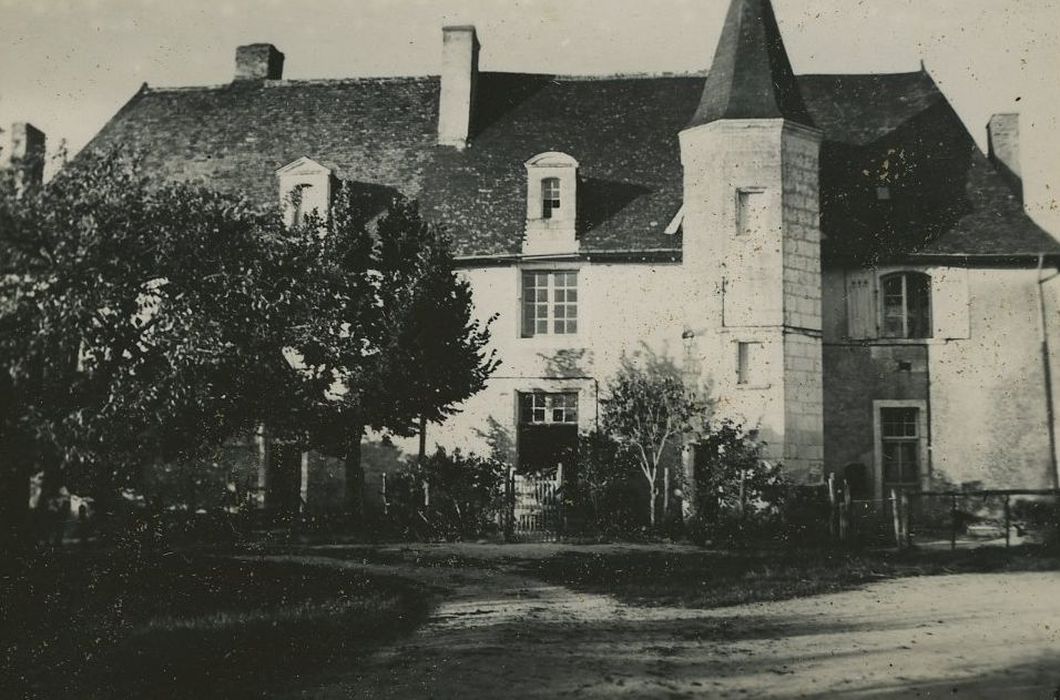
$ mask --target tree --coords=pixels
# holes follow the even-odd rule
[[[654,358],[641,358],[640,364],[625,357],[618,372],[608,385],[607,396],[603,401],[603,430],[619,443],[634,453],[648,487],[650,523],[653,528],[657,524],[656,511],[659,493],[658,482],[659,472],[668,449],[680,444],[697,426],[705,407],[685,385],[679,370],[670,363]]]
[[[779,516],[788,490],[780,465],[766,460],[762,453],[762,444],[739,424],[729,419],[712,421],[698,436],[695,444],[696,522],[692,524],[693,537],[710,537],[717,541],[723,536],[733,541],[739,536],[750,534],[763,529]]]
[[[75,479],[104,501],[146,461],[192,453],[248,427],[277,382],[292,382],[293,374],[277,350],[276,321],[285,315],[282,307],[286,242],[276,214],[254,209],[243,200],[191,185],[155,182],[144,173],[137,158],[115,154],[82,156],[46,186],[27,190],[0,185],[0,362],[9,390],[0,428],[0,445],[20,447],[0,468],[18,485],[36,466],[45,469],[45,492]]]
[[[456,275],[448,242],[442,231],[423,220],[415,203],[395,196],[380,215],[365,207],[351,185],[345,185],[338,192],[327,221],[311,215],[293,234],[299,239],[302,288],[298,310],[291,320],[290,346],[310,386],[311,444],[343,458],[346,466],[346,497],[351,516],[360,518],[363,508],[363,473],[360,446],[367,427],[408,437],[423,429],[427,421],[440,422],[457,410],[457,404],[480,390],[497,363],[487,349],[489,324],[473,320],[470,286]]]

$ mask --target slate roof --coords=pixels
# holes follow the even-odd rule
[[[689,125],[696,126],[723,119],[785,118],[807,126],[813,126],[802,97],[782,39],[770,0],[734,0],[730,5],[700,103]]]
[[[639,252],[678,256],[682,238],[663,232],[682,204],[682,175],[677,136],[697,110],[704,88],[704,76],[587,78],[487,72],[480,75],[469,149],[462,151],[436,145],[439,78],[433,77],[308,81],[253,81],[206,88],[152,89],[145,85],[102,130],[87,148],[134,147],[161,177],[184,180],[202,178],[214,187],[271,203],[278,198],[274,170],[304,155],[334,168],[339,177],[372,191],[397,191],[419,199],[428,216],[450,227],[460,256],[499,256],[519,254],[525,221],[525,160],[551,150],[567,152],[580,162],[578,227],[582,252],[594,254]],[[869,76],[802,76],[797,79],[810,120],[825,133],[822,154],[822,224],[825,260],[871,261],[910,254],[1002,255],[1060,253],[1060,244],[1031,221],[1012,192],[978,148],[927,73],[916,73]],[[887,203],[876,199],[876,186],[887,183],[893,196]]]

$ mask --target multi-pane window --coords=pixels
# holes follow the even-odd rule
[[[545,178],[541,181],[542,201],[542,218],[547,219],[551,219],[554,211],[559,209],[561,205],[560,192],[560,179],[553,177]]]
[[[920,482],[920,459],[919,408],[880,408],[883,467],[883,481],[885,489],[918,487]]]
[[[525,424],[577,424],[577,393],[573,392],[556,393],[534,392],[521,394],[521,422]]]
[[[931,278],[924,273],[905,272],[892,274],[881,278],[882,320],[882,336],[890,338],[931,338],[930,299]]]
[[[522,333],[523,337],[548,334],[568,335],[577,333],[578,302],[577,271],[530,271],[523,273],[523,316]]]

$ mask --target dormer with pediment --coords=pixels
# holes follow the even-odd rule
[[[306,156],[304,156],[276,170],[276,175],[279,187],[279,194],[285,225],[290,226],[299,226],[313,212],[325,220],[329,216],[334,170]]]
[[[572,254],[578,252],[578,243],[576,235],[576,207],[578,162],[570,155],[554,151],[539,154],[526,161],[527,179],[527,206],[526,229],[522,252],[526,255]]]

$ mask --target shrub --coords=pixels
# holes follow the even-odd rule
[[[688,531],[694,541],[731,544],[776,530],[782,519],[785,496],[789,491],[779,465],[766,460],[761,456],[761,444],[743,430],[742,426],[730,420],[724,420],[709,425],[695,445],[695,517],[690,519]]]
[[[505,506],[504,497],[507,466],[498,460],[476,456],[472,453],[465,455],[458,449],[450,453],[441,447],[421,462],[409,461],[388,486],[391,519],[405,538],[436,540],[474,539],[496,532],[498,516]]]
[[[648,521],[647,504],[644,499],[642,479],[636,459],[628,449],[604,433],[595,431],[579,436],[578,463],[575,478],[570,481],[567,493],[569,505],[582,529],[602,535],[627,537],[638,533]]]

